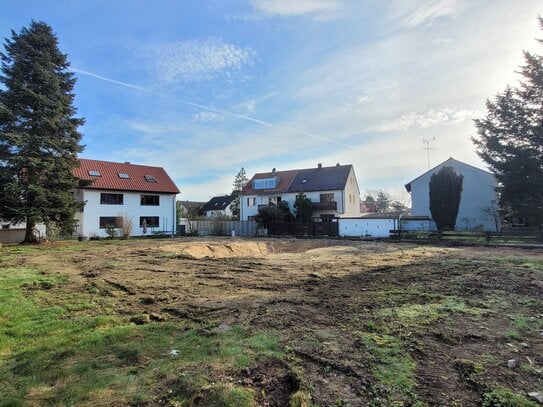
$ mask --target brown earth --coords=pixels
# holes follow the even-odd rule
[[[69,297],[86,295],[99,305],[89,312],[108,314],[114,312],[127,317],[145,314],[156,320],[187,320],[212,326],[242,324],[252,329],[274,330],[289,353],[286,361],[272,360],[242,372],[230,372],[232,381],[256,389],[262,406],[286,406],[290,395],[303,388],[311,395],[312,401],[321,406],[364,406],[372,402],[376,405],[412,405],[416,400],[433,405],[480,405],[484,393],[498,387],[506,387],[520,393],[543,390],[543,347],[543,251],[496,248],[458,248],[328,240],[267,239],[261,240],[195,238],[179,240],[143,240],[95,245],[76,251],[46,251],[25,261],[50,266],[45,271],[68,275],[70,281],[42,300],[52,305]],[[391,369],[368,344],[365,334],[388,335],[399,342],[405,355],[416,364],[411,374],[414,384],[411,389],[395,388],[376,373],[376,365]],[[511,331],[518,316],[530,321],[530,329],[519,328],[517,334]],[[508,359],[516,359],[522,368],[507,368]],[[456,302],[448,308],[440,308],[448,301]]]

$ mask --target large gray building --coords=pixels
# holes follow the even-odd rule
[[[432,175],[444,167],[452,167],[457,174],[463,175],[463,188],[459,210],[456,224],[456,228],[460,230],[475,230],[496,231],[496,219],[491,213],[490,209],[492,205],[496,206],[497,199],[496,190],[496,180],[492,173],[451,158],[426,172],[405,185],[406,190],[411,193],[412,205],[411,214],[415,216],[426,216],[431,217],[429,205],[429,183]]]

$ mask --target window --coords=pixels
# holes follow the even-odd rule
[[[326,193],[324,194],[320,194],[320,202],[322,203],[326,202],[330,202],[334,201],[334,194],[332,193]]]
[[[256,198],[247,198],[247,205],[248,207],[252,207],[256,205]]]
[[[101,176],[100,172],[95,170],[89,170],[88,173],[90,176],[94,176],[99,177]]]
[[[140,205],[145,206],[159,206],[160,204],[160,199],[159,195],[141,195],[140,198]]]
[[[139,220],[140,227],[144,227],[144,222],[146,227],[159,227],[159,217],[157,216],[146,216],[144,217],[140,217],[140,222]]]
[[[156,183],[157,181],[155,176],[153,175],[145,175],[144,177],[147,182],[149,182]]]
[[[336,215],[332,215],[328,214],[329,215],[324,214],[320,216],[322,222],[332,222],[334,220],[335,216]]]
[[[10,225],[8,224],[3,224],[2,227],[3,230],[5,230],[9,229]]]
[[[268,189],[275,188],[277,184],[277,179],[275,176],[274,178],[262,179],[253,180],[253,188],[256,189]]]
[[[99,220],[99,228],[101,229],[105,229],[111,227],[115,228],[120,227],[119,222],[122,218],[116,217],[100,217]]]
[[[100,204],[117,205],[123,205],[123,194],[107,193],[101,193],[100,196]]]
[[[130,176],[128,174],[124,173],[118,173],[118,177],[124,179],[130,179]]]
[[[281,202],[281,197],[270,197],[269,200],[269,205],[272,206],[277,206],[278,203]]]

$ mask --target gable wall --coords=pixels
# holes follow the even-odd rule
[[[429,207],[429,184],[431,176],[445,166],[453,167],[456,173],[464,176],[460,207],[456,224],[456,229],[471,229],[481,225],[484,230],[495,231],[495,225],[493,219],[487,214],[482,211],[490,206],[490,201],[498,199],[495,192],[496,181],[492,174],[481,171],[457,161],[447,161],[436,167],[434,172],[426,174],[415,180],[411,184],[412,210],[412,215],[417,216],[432,216]]]

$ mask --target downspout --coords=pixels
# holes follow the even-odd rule
[[[341,190],[342,196],[342,214],[345,214],[345,189],[343,189]]]
[[[172,229],[172,236],[175,236],[176,232],[176,195],[174,194],[172,198],[173,198],[173,209],[172,207],[173,212]]]

